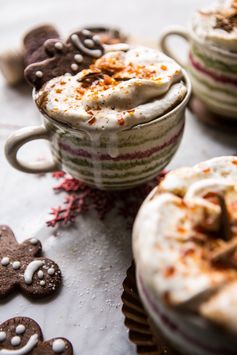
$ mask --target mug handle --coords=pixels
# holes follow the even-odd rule
[[[169,27],[165,30],[163,32],[161,35],[161,37],[159,43],[161,50],[167,55],[172,58],[183,67],[186,67],[187,63],[185,63],[181,61],[177,57],[173,50],[170,47],[167,42],[168,37],[174,36],[178,36],[183,38],[185,41],[190,42],[190,37],[186,29],[182,27],[176,26],[171,26],[173,27]]]
[[[35,162],[27,163],[22,161],[18,159],[17,155],[18,151],[22,146],[28,142],[39,139],[43,139],[50,140],[51,135],[49,131],[43,126],[37,126],[33,127],[29,127],[23,128],[17,131],[10,135],[6,142],[5,147],[5,154],[8,161],[13,167],[23,172],[30,173],[42,173],[51,172],[55,171],[60,170],[60,165],[55,161]]]

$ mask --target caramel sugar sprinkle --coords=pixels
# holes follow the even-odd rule
[[[161,69],[165,71],[168,69],[166,65],[161,65]]]
[[[170,277],[175,273],[175,269],[174,266],[170,266],[166,268],[165,273],[165,277],[169,278]]]
[[[178,232],[181,233],[186,233],[187,232],[186,228],[185,228],[182,226],[178,226],[177,229]]]
[[[124,125],[125,122],[124,117],[123,119],[122,117],[118,119],[118,123],[120,126]]]
[[[78,94],[83,95],[85,93],[85,89],[81,87],[79,87],[75,89]]]
[[[92,125],[96,122],[96,118],[94,117],[92,118],[88,121],[89,124]]]

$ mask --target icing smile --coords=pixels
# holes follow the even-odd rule
[[[37,345],[38,341],[38,336],[39,335],[35,334],[31,336],[26,345],[19,349],[13,350],[4,349],[0,349],[0,355],[23,355],[27,354]]]

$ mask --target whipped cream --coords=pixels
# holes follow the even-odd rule
[[[206,9],[201,10],[196,13],[193,19],[192,27],[199,40],[202,40],[210,43],[217,47],[221,48],[228,51],[237,52],[237,0],[222,0],[210,6]]]
[[[180,306],[195,310],[212,321],[237,332],[237,318],[231,315],[231,304],[237,304],[237,296],[233,292],[237,283],[237,271],[235,267],[219,267],[211,261],[211,255],[227,244],[221,231],[223,220],[223,211],[221,206],[220,199],[224,201],[228,214],[229,228],[233,232],[232,239],[236,233],[237,219],[237,157],[220,157],[201,163],[191,168],[184,168],[175,170],[167,175],[158,187],[150,194],[141,207],[135,222],[133,232],[133,248],[137,267],[146,285],[153,294],[171,307]],[[219,314],[224,314],[223,318]]]
[[[131,47],[126,51],[115,49],[106,53],[87,69],[80,72],[76,76],[65,75],[53,79],[46,83],[36,95],[36,103],[48,115],[56,120],[77,128],[86,129],[95,129],[122,130],[152,120],[165,114],[182,101],[187,91],[186,86],[182,80],[183,76],[181,67],[171,59],[158,51],[150,48],[140,47]]]

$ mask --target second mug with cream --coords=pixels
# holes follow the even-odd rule
[[[194,16],[189,31],[179,27],[175,27],[165,30],[160,41],[160,46],[165,53],[176,59],[176,55],[168,44],[167,39],[171,36],[180,36],[190,43],[189,57],[188,62],[184,64],[190,74],[194,94],[207,106],[210,111],[231,119],[237,119],[237,0],[225,0],[214,3],[206,9],[197,11]]]

